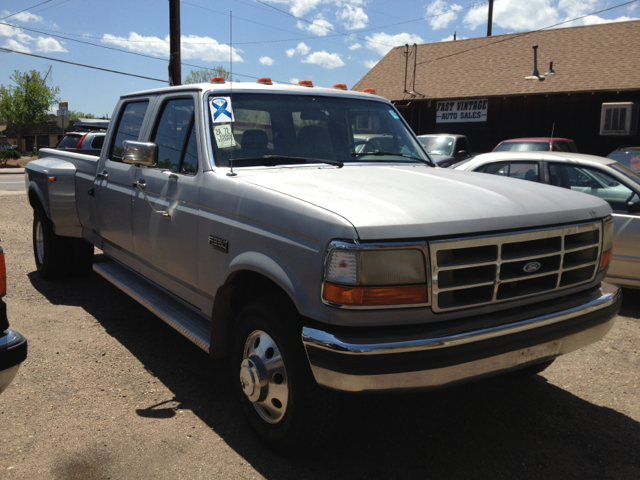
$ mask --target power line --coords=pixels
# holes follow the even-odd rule
[[[48,3],[52,1],[53,0],[47,0],[31,7],[29,7],[21,11],[17,12],[14,13],[4,17],[0,18],[0,20],[3,20],[27,11],[28,10],[35,8],[46,3]]]
[[[97,70],[129,76],[156,81],[164,83],[168,83],[168,80],[163,80],[129,73],[88,65],[67,61],[56,59],[51,57],[47,57],[13,50],[2,47],[0,47],[0,51],[20,54],[49,60],[67,64],[74,65]]]
[[[594,15],[609,11],[615,9],[638,2],[639,0],[633,0],[628,2],[587,14],[552,25],[541,28],[540,29],[513,35],[513,36],[499,40],[458,52],[428,60],[425,60],[416,64],[419,65],[432,62],[459,55],[482,48],[487,48],[494,45],[516,39],[530,34],[535,33],[569,23]]]

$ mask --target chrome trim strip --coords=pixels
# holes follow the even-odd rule
[[[606,308],[616,303],[621,298],[621,291],[619,287],[603,283],[603,290],[600,297],[586,304],[570,309],[509,324],[442,337],[430,338],[423,338],[394,342],[368,343],[352,343],[341,340],[339,337],[320,330],[308,327],[303,328],[302,339],[305,346],[311,346],[348,355],[372,355],[404,353],[445,348],[476,342],[538,328],[560,322]]]
[[[337,390],[354,392],[396,390],[437,387],[461,382],[475,378],[503,373],[529,365],[545,361],[586,346],[603,338],[613,325],[616,317],[586,330],[553,341],[478,360],[436,369],[401,373],[374,375],[356,375],[339,373],[310,364],[316,381],[321,385]],[[603,282],[600,297],[582,306],[506,325],[446,337],[406,340],[395,342],[367,343],[352,343],[341,340],[336,336],[314,328],[303,327],[302,338],[305,347],[312,346],[346,355],[379,355],[412,352],[447,348],[533,329],[560,322],[609,307],[621,301],[621,288]]]

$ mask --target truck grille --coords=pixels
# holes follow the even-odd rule
[[[429,243],[434,311],[447,311],[513,300],[564,289],[593,280],[597,272],[601,251],[601,221],[591,223],[493,236],[437,241]]]

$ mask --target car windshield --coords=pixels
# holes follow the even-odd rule
[[[498,145],[494,150],[494,152],[505,151],[549,151],[549,142],[526,141],[524,142],[504,142]]]
[[[217,166],[228,166],[231,158],[235,167],[290,164],[327,163],[338,165],[350,162],[385,162],[404,163],[429,162],[428,157],[392,107],[384,102],[338,96],[234,93],[232,97],[210,95],[208,99],[211,143],[215,162]]]
[[[640,187],[640,172],[631,169],[622,164],[619,163],[611,165],[611,167],[625,175],[628,178],[634,182]]]
[[[628,168],[634,171],[640,171],[640,150],[633,151],[625,151],[613,152],[607,156],[612,159],[618,162]]]
[[[419,139],[422,144],[424,144],[429,154],[434,154],[445,155],[449,156],[453,155],[454,137],[446,136],[420,136]]]

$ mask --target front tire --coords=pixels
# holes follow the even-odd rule
[[[274,301],[264,301],[244,307],[238,317],[232,361],[232,380],[246,418],[251,428],[261,441],[273,450],[285,453],[309,450],[327,436],[334,423],[333,418],[335,395],[331,392],[318,386],[311,372],[301,339],[301,325],[299,315]]]

